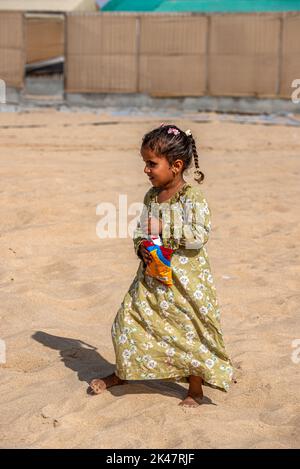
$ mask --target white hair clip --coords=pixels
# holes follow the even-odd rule
[[[188,128],[185,132],[187,136],[191,136],[192,134],[191,130],[189,129]]]

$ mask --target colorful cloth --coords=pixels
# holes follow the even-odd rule
[[[162,233],[163,246],[168,247],[174,250],[171,260],[172,277],[173,285],[168,287],[146,273],[142,259],[135,276],[119,308],[111,328],[112,338],[116,356],[116,373],[122,380],[165,379],[186,382],[189,375],[201,376],[204,384],[224,391],[228,391],[233,373],[233,367],[224,345],[220,321],[220,310],[205,244],[207,243],[211,229],[210,208],[200,189],[186,183],[183,187],[163,205],[172,206],[174,213],[168,221],[166,231]],[[190,205],[193,216],[196,215],[196,205],[200,206],[200,220],[188,224],[184,219],[180,237],[177,232],[176,216],[183,217],[183,206]],[[133,236],[134,248],[137,255],[139,246],[147,236],[143,231],[139,222]],[[153,202],[157,202],[158,189],[151,187],[144,197],[144,208],[148,210]]]
[[[142,242],[150,254],[152,259],[151,264],[147,265],[145,273],[150,276],[155,278],[164,284],[168,286],[172,286],[172,279],[171,258],[173,251],[172,249],[157,245],[151,241],[147,240],[143,240]]]

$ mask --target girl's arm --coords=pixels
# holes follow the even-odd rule
[[[188,194],[185,201],[173,205],[173,209],[163,222],[162,235],[163,245],[168,246],[175,250],[180,248],[189,249],[201,249],[208,241],[211,229],[211,211],[206,200],[200,191],[195,191]]]
[[[144,228],[144,220],[149,218],[148,217],[148,211],[149,195],[149,191],[145,194],[143,204],[143,210],[140,217],[139,221],[137,222],[137,226],[133,234],[133,238],[134,250],[137,256],[142,260],[144,260],[143,259],[139,251],[140,246],[142,242],[144,239],[148,239],[148,235],[146,230]]]

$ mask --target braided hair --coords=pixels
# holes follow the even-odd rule
[[[145,134],[142,140],[142,148],[148,148],[153,151],[159,156],[160,155],[165,156],[170,165],[178,159],[183,160],[183,172],[190,167],[194,158],[195,169],[194,172],[194,180],[200,184],[204,179],[204,175],[202,171],[200,171],[199,164],[199,160],[195,140],[190,130],[184,132],[175,125],[162,123],[160,127],[156,128]]]

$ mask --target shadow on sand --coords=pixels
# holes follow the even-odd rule
[[[77,375],[79,380],[89,383],[92,379],[106,376],[114,372],[115,366],[102,357],[97,350],[97,348],[89,344],[78,339],[57,336],[41,331],[37,331],[32,336],[33,339],[45,346],[58,351],[64,365],[74,371]],[[127,394],[138,394],[157,393],[177,398],[182,399],[186,396],[186,388],[174,382],[166,380],[131,380],[124,385],[112,387],[108,389],[112,395],[119,396]],[[209,398],[204,397],[201,402],[202,405],[207,404],[216,405]],[[86,393],[91,394],[89,387]]]

